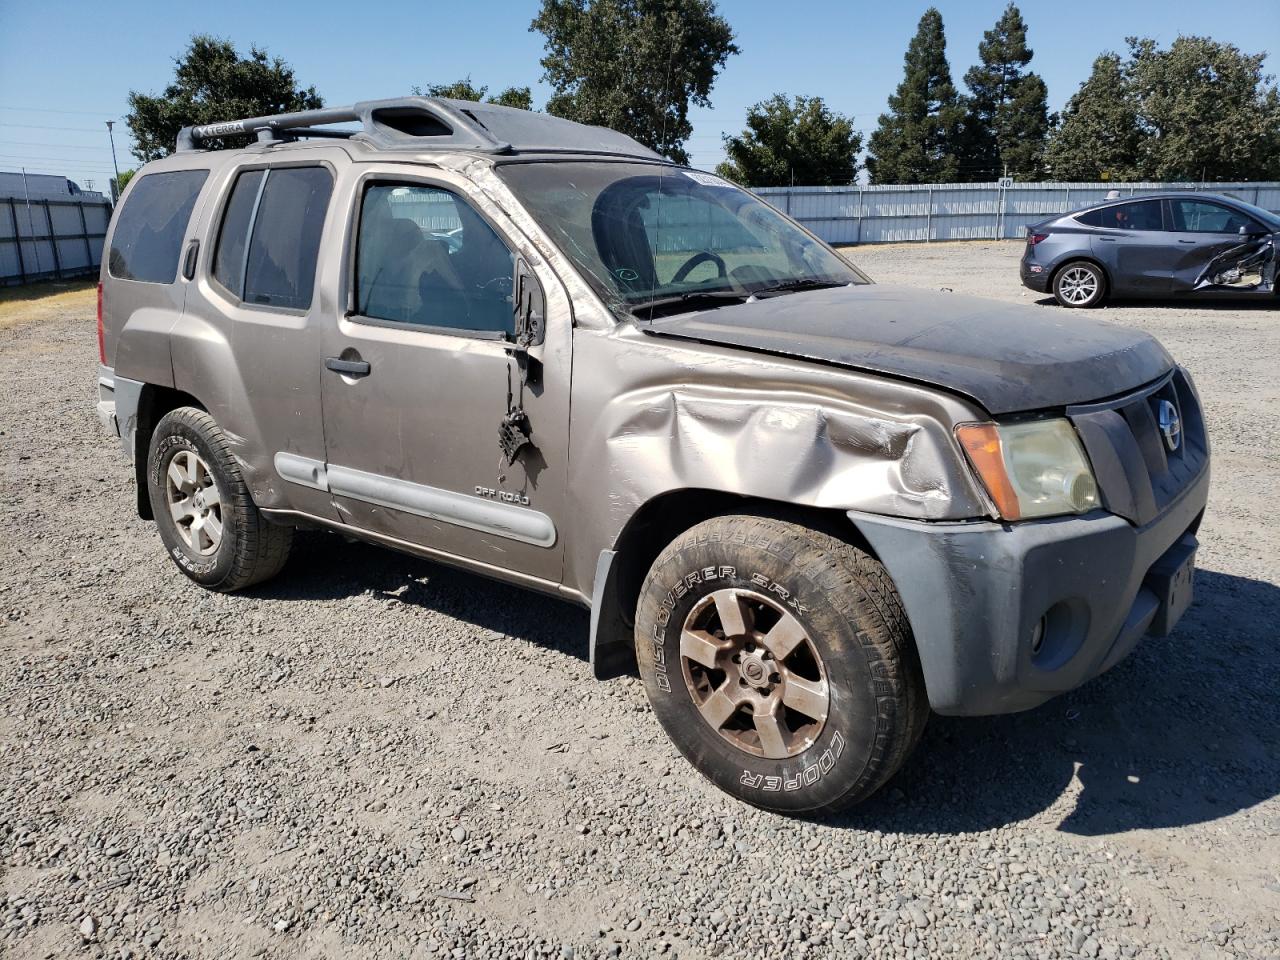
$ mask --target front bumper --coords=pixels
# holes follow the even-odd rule
[[[1185,601],[1196,530],[1208,497],[1208,466],[1155,519],[1140,527],[1107,512],[1014,524],[990,522],[934,523],[892,518],[852,511],[849,516],[885,565],[901,594],[916,641],[931,707],[939,714],[986,715],[1026,710],[1077,687],[1117,664],[1149,633],[1167,633]],[[1038,625],[1043,625],[1043,640],[1034,645]],[[1176,604],[1170,601],[1174,590],[1182,591]]]

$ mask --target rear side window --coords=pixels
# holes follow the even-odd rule
[[[108,272],[114,278],[153,283],[173,283],[176,278],[181,245],[197,197],[208,175],[208,170],[184,170],[144,175],[138,180],[118,214],[108,258]]]
[[[1078,221],[1090,226],[1139,231],[1159,231],[1163,229],[1160,200],[1144,200],[1127,203],[1118,204],[1086,212],[1075,217]]]
[[[227,290],[245,302],[288,309],[308,309],[312,299],[318,250],[332,187],[332,178],[324,167],[291,167],[243,172],[236,180],[222,220],[212,275]]]

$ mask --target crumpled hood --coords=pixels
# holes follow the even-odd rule
[[[1010,305],[979,298],[891,285],[869,284],[803,292],[636,323],[647,333],[812,360],[887,375],[936,386],[969,397],[995,415],[1087,402],[1123,393],[1156,379],[1174,364],[1159,342],[1145,333],[1090,318],[1078,311]]]

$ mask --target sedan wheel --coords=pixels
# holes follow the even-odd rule
[[[1063,306],[1071,308],[1087,308],[1099,305],[1103,300],[1105,293],[1105,280],[1099,268],[1087,262],[1078,262],[1068,264],[1060,270],[1055,279],[1053,292],[1056,300]]]

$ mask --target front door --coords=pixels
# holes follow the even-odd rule
[[[1212,289],[1216,292],[1233,288],[1245,289],[1260,286],[1266,281],[1266,246],[1271,242],[1269,232],[1246,214],[1224,205],[1201,199],[1175,198],[1170,201],[1171,218],[1180,253],[1174,272],[1174,290]]]
[[[351,211],[342,313],[328,327],[321,372],[328,489],[344,522],[379,535],[549,583],[560,583],[566,480],[571,321],[567,296],[550,270],[537,271],[546,301],[546,341],[529,349],[529,363],[518,364],[510,338],[514,330],[513,276],[518,258],[537,265],[536,251],[499,209],[475,196],[467,180],[448,173],[421,180],[387,164],[354,174],[345,191]],[[498,441],[504,420],[514,408],[525,413],[531,439],[509,462]],[[522,366],[530,372],[529,382],[522,385]]]

